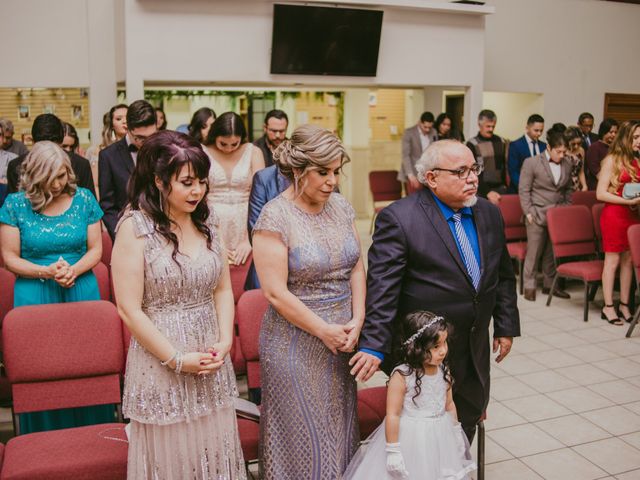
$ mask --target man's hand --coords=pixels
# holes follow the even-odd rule
[[[487,195],[487,199],[494,205],[498,205],[501,199],[501,195],[499,193],[494,191],[490,191]]]
[[[369,380],[378,369],[381,362],[379,358],[366,352],[360,351],[353,356],[349,361],[349,365],[353,367],[350,373],[356,376],[356,381],[361,381],[365,382]]]
[[[493,353],[498,352],[498,347],[500,350],[499,354],[495,360],[498,364],[508,355],[511,349],[513,341],[513,337],[496,337],[493,341]]]

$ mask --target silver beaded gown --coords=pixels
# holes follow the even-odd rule
[[[263,480],[329,480],[340,479],[357,447],[359,437],[356,410],[356,382],[349,372],[349,353],[333,355],[320,339],[307,333],[291,324],[270,306],[264,317],[260,335],[260,356],[262,389],[261,446],[260,474]],[[262,230],[278,233],[288,249],[288,289],[310,309],[328,323],[345,324],[351,320],[352,312],[350,279],[352,271],[360,256],[360,248],[352,227],[355,212],[341,194],[333,193],[319,214],[308,214],[280,195],[265,206],[254,228],[254,233]]]
[[[214,374],[202,376],[190,374],[178,374],[164,366],[132,337],[127,359],[123,400],[123,413],[131,422],[128,457],[128,479],[171,480],[201,479],[230,480],[247,478],[238,436],[233,397],[238,395],[232,365],[228,355],[222,368]],[[177,263],[172,258],[172,248],[156,230],[150,217],[140,211],[129,211],[124,218],[132,217],[136,236],[144,238],[144,287],[142,309],[154,324],[176,349],[184,352],[203,351],[217,342],[220,333],[212,294],[222,270],[219,241],[216,231],[216,220],[212,217],[208,222],[213,235],[212,250],[204,247],[194,259],[177,253]]]

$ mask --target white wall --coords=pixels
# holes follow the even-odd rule
[[[594,0],[489,0],[496,8],[496,14],[486,18],[486,35],[485,90],[493,92],[538,92],[544,95],[544,112],[541,112],[549,124],[560,121],[567,124],[574,124],[582,111],[592,111],[598,124],[602,117],[605,92],[628,93],[640,93],[640,65],[637,49],[640,38],[640,6]],[[499,117],[499,127],[503,123]]]
[[[544,99],[542,95],[533,93],[514,93],[492,92],[485,92],[483,95],[483,108],[491,109],[496,113],[497,117],[496,134],[513,141],[523,135],[528,117],[533,113],[543,114],[545,105]],[[545,118],[546,123],[545,130],[551,127],[554,122],[549,119]]]

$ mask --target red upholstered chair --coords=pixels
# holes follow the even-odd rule
[[[15,414],[55,409],[120,403],[120,376],[123,360],[121,321],[113,304],[105,301],[92,301],[17,307],[5,317],[3,329],[4,359],[12,386]],[[126,479],[127,449],[122,422],[97,425],[21,435],[10,440],[6,445],[1,480],[24,480],[38,478],[60,480],[72,478],[99,479]],[[47,361],[34,361],[36,357]]]
[[[588,321],[589,293],[590,286],[598,286],[601,282],[603,261],[594,259],[597,255],[592,217],[589,209],[583,205],[575,205],[571,206],[563,206],[550,209],[547,213],[548,228],[558,272],[554,278],[546,304],[550,304],[557,281],[561,277],[580,280],[584,283],[584,322]],[[581,261],[570,261],[566,263],[559,264],[560,260],[567,257],[584,257],[588,259]]]
[[[269,304],[263,293],[260,289],[246,291],[241,297],[236,308],[236,316],[238,327],[240,346],[247,365],[247,381],[251,400],[257,400],[255,393],[260,387],[259,342],[260,331],[262,320]]]
[[[393,201],[400,199],[402,195],[402,185],[397,178],[399,172],[395,170],[385,170],[383,171],[371,171],[369,174],[369,185],[373,200],[374,208],[370,230],[371,234],[373,231],[376,215],[386,206]]]
[[[0,268],[0,330],[2,326],[2,322],[6,314],[13,308],[14,294],[15,275],[4,268]],[[0,372],[0,403],[7,405],[11,400],[11,387],[3,368]],[[0,347],[0,352],[3,350]]]
[[[92,270],[97,279],[100,296],[101,300],[111,301],[111,296],[112,292],[109,271],[105,264],[100,261]]]
[[[600,203],[597,199],[595,191],[576,191],[572,194],[571,201],[573,205],[586,205],[590,212],[594,204]]]
[[[634,269],[637,288],[640,292],[640,225],[633,225],[628,228],[627,233],[630,246],[630,252]],[[629,338],[631,335],[640,318],[640,306],[636,306],[635,314],[627,332],[625,337]]]
[[[387,388],[384,386],[361,389],[357,393],[357,400],[358,418],[360,433],[360,440],[363,441],[382,423],[386,415],[386,402]]]
[[[237,304],[241,296],[244,292],[244,287],[249,268],[252,260],[252,255],[250,255],[245,264],[236,266],[231,264],[230,271],[232,287],[234,298],[234,303]],[[235,327],[235,334],[230,355],[234,368],[235,373],[239,375],[246,373],[246,362],[239,344],[237,321],[237,317],[236,316]]]
[[[600,223],[600,218],[604,207],[604,203],[599,202],[594,204],[591,208],[594,229],[597,241],[597,246],[600,252],[602,250],[602,235]]]
[[[106,230],[102,230],[102,254],[101,261],[108,269],[110,272],[111,264],[111,260],[113,244],[111,238]]]
[[[519,195],[515,194],[506,194],[501,196],[499,206],[504,222],[504,230],[508,251],[511,258],[518,261],[519,271],[519,286],[520,294],[523,294],[523,267],[527,249],[527,240],[526,228],[523,222],[523,213],[520,202]]]

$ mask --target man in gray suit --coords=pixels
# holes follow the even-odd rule
[[[572,166],[569,160],[565,158],[566,148],[566,141],[561,133],[555,132],[547,135],[548,149],[533,157],[527,158],[524,163],[521,172],[519,186],[519,193],[521,205],[526,218],[527,240],[527,252],[524,264],[524,299],[535,302],[536,294],[536,275],[538,262],[542,256],[543,287],[542,294],[548,294],[556,271],[552,249],[547,227],[546,213],[549,209],[559,205],[569,204],[572,191],[572,185],[571,174]],[[562,298],[569,298],[569,294],[557,286],[553,295]]]
[[[419,121],[416,125],[405,130],[402,141],[402,164],[398,176],[398,180],[404,184],[406,192],[418,190],[422,186],[417,178],[416,163],[426,148],[435,141],[435,130],[433,129],[434,119],[433,113],[429,112],[424,112],[421,116]]]

